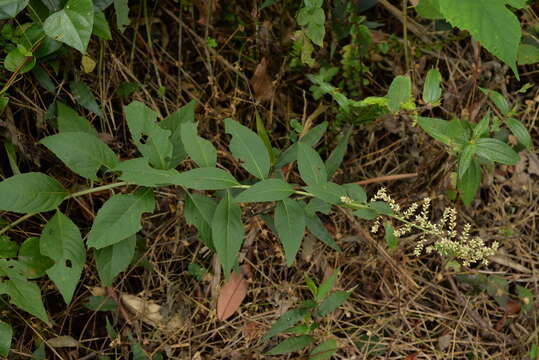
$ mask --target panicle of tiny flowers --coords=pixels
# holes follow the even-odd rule
[[[481,238],[470,236],[471,224],[464,224],[460,235],[457,230],[457,211],[453,208],[447,207],[444,211],[442,217],[438,223],[430,221],[430,211],[431,199],[428,197],[419,202],[412,203],[406,210],[402,211],[399,205],[387,193],[386,189],[382,188],[370,201],[382,200],[387,203],[394,212],[395,218],[404,224],[395,228],[394,233],[396,237],[400,237],[411,232],[415,228],[422,232],[413,252],[417,257],[424,252],[429,254],[435,251],[442,255],[452,257],[460,261],[465,267],[480,261],[483,265],[488,263],[487,258],[495,254],[499,246],[498,242],[493,242],[489,247]],[[371,228],[371,232],[375,233],[380,230],[381,218],[377,217]]]

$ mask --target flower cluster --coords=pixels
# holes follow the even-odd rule
[[[446,208],[441,219],[438,223],[434,223],[429,219],[430,215],[430,207],[431,199],[427,197],[420,202],[416,202],[403,211],[399,205],[388,195],[386,189],[382,188],[377,193],[370,201],[381,200],[388,204],[395,214],[392,216],[403,224],[394,230],[394,236],[400,237],[409,233],[414,229],[421,230],[421,235],[415,249],[414,254],[418,256],[424,251],[428,253],[435,251],[445,256],[449,256],[461,261],[464,266],[468,266],[473,263],[480,262],[487,265],[488,261],[487,258],[495,254],[499,246],[498,242],[494,242],[489,246],[479,237],[470,236],[471,224],[465,224],[459,234],[457,230],[457,211],[453,208]],[[370,231],[375,233],[380,229],[380,218],[377,218]]]

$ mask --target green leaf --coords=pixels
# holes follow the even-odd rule
[[[86,84],[80,81],[71,81],[70,84],[70,89],[74,96],[77,103],[86,109],[102,118],[104,115],[102,111],[97,103],[95,98],[90,89]]]
[[[142,189],[132,194],[118,194],[113,196],[105,202],[98,212],[87,239],[87,246],[99,249],[115,244],[137,233],[141,228],[140,219],[143,213],[153,212],[155,206],[155,202],[152,190],[148,189]]]
[[[29,0],[2,0],[0,3],[0,20],[8,19],[13,18],[29,4]]]
[[[182,124],[194,122],[194,115],[196,102],[193,100],[181,107],[173,113],[168,116],[162,121],[160,123],[160,127],[171,132],[170,140],[173,146],[172,155],[169,167],[174,168],[179,165],[180,162],[184,160],[187,155],[181,135],[181,128]],[[204,166],[210,166],[209,164]]]
[[[350,295],[350,293],[346,291],[336,291],[328,296],[319,306],[317,310],[317,316],[323,317],[334,311],[346,301]]]
[[[181,125],[181,138],[187,153],[198,166],[205,167],[216,167],[217,151],[211,142],[199,136],[197,132],[197,124],[195,123],[188,122]]]
[[[297,351],[302,349],[312,344],[315,340],[314,338],[308,335],[300,335],[302,336],[292,337],[285,340],[270,350],[263,354],[268,355],[277,355],[284,354]]]
[[[116,155],[105,143],[95,136],[84,132],[63,132],[61,133],[43,138],[40,142],[56,155],[62,162],[74,172],[82,177],[96,181],[99,180],[96,174],[99,169],[104,166],[109,169],[115,168],[117,161]]]
[[[389,222],[385,222],[384,225],[385,233],[385,237],[386,245],[387,243],[389,249],[393,249],[397,247],[398,241],[397,237],[395,235],[393,226]]]
[[[26,240],[23,243],[20,247],[18,257],[19,263],[21,267],[23,275],[30,279],[39,278],[45,275],[47,269],[48,269],[54,265],[54,261],[41,253],[40,246],[41,239],[37,237],[31,237]]]
[[[187,224],[197,227],[199,240],[211,250],[215,252],[215,247],[212,240],[211,231],[211,226],[217,204],[214,199],[200,194],[187,192],[187,196],[184,205],[184,213]]]
[[[7,294],[10,298],[10,302],[21,309],[37,317],[47,323],[48,321],[48,317],[42,301],[42,298],[40,290],[36,283],[27,281],[25,277],[20,274],[18,264],[17,262],[4,260],[0,260],[0,279],[2,275],[7,276],[9,280],[0,282],[0,294]]]
[[[114,278],[128,267],[133,259],[136,243],[136,235],[132,235],[121,241],[113,245],[96,250],[95,255],[96,267],[103,286],[112,286]]]
[[[491,53],[507,64],[513,71],[518,78],[518,72],[516,68],[516,60],[518,48],[521,36],[521,29],[519,21],[517,17],[511,10],[506,7],[509,4],[514,7],[521,7],[523,2],[518,2],[507,0],[483,0],[467,1],[439,0],[440,10],[446,20],[454,26],[469,31],[474,38]]]
[[[262,340],[266,340],[274,336],[282,333],[296,324],[304,318],[309,314],[309,309],[305,307],[302,307],[290,310],[285,313],[277,320],[263,337]]]
[[[301,205],[297,201],[290,199],[285,199],[278,203],[275,209],[275,226],[280,240],[284,247],[287,264],[290,267],[293,263],[301,244],[302,238],[303,240],[306,225],[305,212]]]
[[[519,66],[520,65],[530,65],[539,62],[539,47],[535,45],[521,43],[519,46],[517,56]]]
[[[238,195],[234,200],[236,202],[264,202],[284,200],[290,196],[294,191],[294,187],[281,179],[272,178],[260,181]]]
[[[38,82],[40,86],[41,86],[46,90],[52,93],[54,93],[56,88],[49,75],[41,66],[37,66],[32,69],[32,74]]]
[[[320,199],[315,197],[316,198],[311,198],[308,203],[305,207],[305,210],[306,214],[313,215],[317,212],[323,213],[323,214],[327,215],[330,213],[331,209],[331,204],[328,203]]]
[[[90,296],[87,301],[83,305],[84,307],[92,311],[100,311],[104,312],[111,311],[117,311],[117,307],[118,307],[116,302],[110,298],[106,296]]]
[[[104,40],[112,40],[112,37],[110,28],[105,15],[103,11],[99,11],[94,13],[94,21],[92,33],[97,36],[103,39]]]
[[[67,132],[84,132],[93,135],[97,137],[98,135],[97,131],[90,123],[87,119],[83,117],[78,115],[77,112],[70,107],[60,101],[56,101],[57,109],[57,114],[58,128],[60,133]]]
[[[418,125],[429,135],[434,138],[434,139],[447,145],[452,145],[453,141],[449,135],[448,137],[448,130],[450,122],[445,120],[434,118],[418,117],[417,120]]]
[[[241,221],[241,208],[233,202],[233,198],[228,190],[225,195],[218,204],[213,217],[211,225],[213,242],[219,259],[223,268],[224,273],[228,276],[237,262],[237,257],[242,245],[244,237],[244,227]]]
[[[7,323],[0,321],[0,356],[7,357],[10,351],[11,344],[13,332],[11,326]]]
[[[326,183],[328,177],[326,167],[319,154],[310,146],[304,143],[300,142],[298,144],[298,166],[301,178],[308,185],[313,185],[321,183]]]
[[[343,186],[330,182],[322,183],[307,186],[305,188],[305,190],[320,199],[331,204],[335,204],[337,205],[342,203],[341,198],[347,196],[347,191]]]
[[[477,154],[489,160],[503,164],[510,165],[515,165],[520,159],[519,155],[509,146],[503,142],[499,140],[491,138],[482,138],[477,140],[476,145],[477,143],[476,152]]]
[[[151,187],[155,187],[171,185],[175,183],[175,178],[179,175],[178,171],[172,169],[164,170],[152,168],[148,163],[148,158],[134,158],[117,164],[111,171],[119,171],[123,174],[118,179],[137,185]]]
[[[63,9],[50,15],[45,21],[43,25],[43,29],[48,36],[54,39],[62,42],[76,49],[82,53],[85,53],[89,42],[92,31],[94,19],[94,12],[93,5],[91,0],[68,0]]]
[[[325,133],[329,122],[325,121],[320,124],[312,128],[301,138],[299,142],[306,144],[313,147],[317,144]],[[275,167],[279,168],[291,162],[296,161],[297,157],[298,147],[298,143],[294,143],[294,144],[285,150],[280,156]]]
[[[229,146],[233,156],[240,161],[242,166],[251,174],[260,179],[265,179],[269,173],[271,165],[268,151],[262,139],[255,133],[248,128],[229,118],[225,119],[225,120],[225,132],[232,135],[232,137]]]
[[[487,95],[492,102],[493,102],[503,115],[506,115],[511,109],[509,104],[504,96],[498,92],[494,90],[487,89],[480,87],[479,88],[483,94]]]
[[[349,197],[353,200],[355,201],[363,204],[367,202],[367,195],[365,191],[362,186],[359,185],[354,183],[348,183],[350,184],[345,184],[343,185],[347,192]]]
[[[36,63],[36,58],[30,54],[29,55],[22,53],[20,49],[16,47],[8,53],[4,60],[4,67],[9,71],[14,72],[18,71],[19,75],[25,73],[31,70],[35,67]]]
[[[362,219],[367,220],[371,220],[375,219],[378,215],[376,211],[369,209],[358,209],[353,212],[354,215]]]
[[[430,69],[427,74],[424,85],[423,90],[422,98],[425,103],[430,104],[435,104],[439,102],[441,95],[442,90],[440,85],[442,78],[440,72],[436,69]],[[424,1],[422,0],[421,3]]]
[[[488,131],[490,123],[490,115],[488,112],[481,120],[480,122],[476,124],[473,130],[473,137],[477,139],[488,133]]]
[[[516,288],[518,296],[522,304],[522,311],[524,312],[528,312],[534,309],[534,297],[533,292],[532,292],[528,289],[522,286],[518,285],[517,284]]]
[[[48,276],[55,284],[59,290],[67,305],[71,302],[73,294],[79,281],[85,261],[86,253],[81,235],[79,229],[69,218],[58,210],[55,215],[49,220],[43,229],[40,242],[40,253],[54,260],[54,265],[46,271]]]
[[[18,243],[10,240],[9,237],[8,237],[4,235],[0,235],[0,258],[9,258],[16,257],[19,247]]]
[[[332,338],[332,339],[327,340],[322,343],[314,348],[310,353],[309,360],[323,360],[330,359],[333,354],[337,352],[338,348],[336,339]]]
[[[118,30],[122,33],[124,32],[126,27],[130,24],[128,0],[114,0],[114,10],[115,8],[117,26]]]
[[[345,131],[338,139],[338,144],[326,160],[325,163],[328,175],[330,177],[338,170],[341,165],[347,150],[348,146],[349,139],[353,129],[352,127],[348,127]]]
[[[462,200],[465,206],[469,206],[474,198],[476,193],[479,188],[481,180],[481,170],[479,164],[476,159],[472,159],[471,163],[469,167],[457,184],[458,190],[460,191]]]
[[[197,190],[217,190],[230,188],[239,184],[235,178],[228,172],[224,170],[212,167],[205,167],[203,168],[198,168],[180,173],[174,178],[174,184]]]
[[[334,286],[340,271],[339,267],[332,272],[332,273],[326,280],[321,283],[318,289],[317,296],[316,296],[314,301],[319,302],[322,300],[330,293]]]
[[[518,140],[521,144],[531,151],[533,146],[531,137],[526,127],[518,120],[514,118],[507,118],[506,121],[507,125],[513,134]]]
[[[156,122],[157,117],[157,113],[139,101],[134,101],[123,108],[132,138],[140,152],[149,160],[150,164],[159,169],[168,169],[172,156],[173,146],[170,140],[171,131],[162,129]]]
[[[472,161],[474,155],[476,151],[476,144],[474,143],[468,143],[464,148],[462,152],[459,156],[458,167],[458,178],[461,180],[468,169]]]
[[[262,139],[270,157],[270,163],[274,165],[276,161],[268,134],[259,114],[257,110],[255,113],[256,121],[257,132],[258,136]]]
[[[54,179],[44,174],[31,172],[10,177],[0,182],[0,211],[10,211],[20,213],[45,212],[55,209],[64,199],[68,194],[66,190]]]
[[[426,19],[432,19],[434,20],[443,18],[443,16],[440,12],[439,0],[420,0],[418,5],[414,8],[420,16]]]
[[[331,248],[337,251],[341,251],[340,247],[337,245],[318,216],[314,214],[306,216],[306,225],[309,232],[322,242],[327,245]]]
[[[388,101],[387,105],[390,111],[395,112],[399,111],[403,105],[408,103],[412,100],[411,85],[411,81],[409,76],[404,76],[400,75],[395,77],[391,84],[387,95]]]
[[[323,46],[323,41],[325,34],[325,15],[324,11],[321,7],[321,4],[311,5],[305,3],[305,7],[301,8],[298,13],[297,18],[298,25],[304,27],[305,33],[310,40],[314,43],[321,47]]]
[[[372,201],[367,204],[368,205],[370,209],[374,210],[379,215],[386,215],[390,216],[393,215],[393,211],[389,205],[386,202],[382,201]]]

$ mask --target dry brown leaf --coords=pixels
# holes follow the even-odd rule
[[[47,340],[48,345],[55,348],[69,347],[70,348],[77,347],[79,346],[79,342],[77,340],[70,336],[57,336],[59,337],[52,338]]]
[[[260,102],[263,102],[271,100],[273,93],[273,85],[271,80],[267,73],[267,60],[264,56],[261,61],[257,66],[255,70],[254,74],[250,81],[253,88],[255,99]]]
[[[447,334],[440,336],[438,339],[438,349],[441,351],[443,351],[449,347],[451,343],[451,334]]]
[[[217,303],[217,318],[222,321],[225,320],[235,313],[243,301],[247,293],[248,287],[248,281],[244,278],[243,274],[237,274],[236,272],[232,272],[228,281],[221,289]]]
[[[148,301],[140,297],[123,293],[120,296],[121,301],[126,307],[130,311],[144,322],[150,325],[166,331],[175,331],[183,327],[185,323],[180,314],[175,314],[169,317],[163,315],[164,311],[162,306],[151,301]]]

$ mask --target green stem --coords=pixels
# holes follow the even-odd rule
[[[64,200],[75,198],[89,194],[111,189],[118,187],[129,185],[129,183],[125,182],[117,182],[119,183],[114,183],[98,187],[88,189],[73,193],[65,197]],[[39,213],[29,213],[22,216],[16,220],[11,223],[0,229],[0,236],[6,232],[12,228],[30,218]]]

